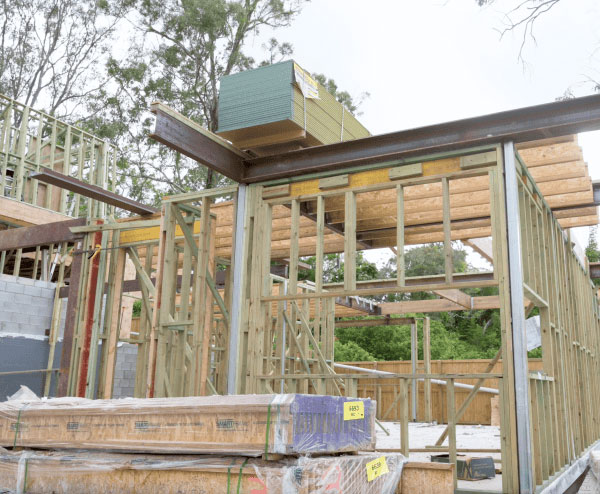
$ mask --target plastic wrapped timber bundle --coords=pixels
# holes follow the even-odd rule
[[[136,452],[165,453],[219,453],[245,456],[292,455],[350,452],[375,449],[375,417],[376,403],[369,399],[349,399],[342,397],[286,394],[282,395],[243,395],[146,399],[92,400],[77,398],[64,398],[22,401],[12,400],[0,403],[0,446],[13,447],[96,449]]]
[[[276,461],[268,461],[235,457],[134,455],[87,451],[31,451],[11,452],[0,450],[0,492],[36,494],[114,494],[178,494],[183,492],[197,494],[327,494],[333,492],[348,494],[394,494],[399,483],[404,462],[402,455],[369,453],[356,455],[288,458]]]
[[[305,70],[291,59],[279,63],[222,77],[220,83],[218,114],[219,128],[217,133],[241,149],[249,150],[258,155],[270,154],[305,147],[334,143],[367,137],[371,134],[346,108]]]

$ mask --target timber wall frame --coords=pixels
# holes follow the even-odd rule
[[[21,104],[0,94],[0,196],[43,207],[70,216],[79,217],[83,211],[90,217],[102,217],[112,211],[101,201],[91,200],[39,181],[29,176],[32,172],[38,172],[49,169],[100,187],[106,190],[114,190],[116,183],[116,167],[117,155],[116,148],[107,142],[79,128],[70,125],[42,112]]]
[[[247,231],[242,277],[243,303],[236,390],[240,392],[303,391],[310,389],[353,393],[341,375],[330,376],[327,340],[318,341],[321,334],[328,332],[328,320],[332,315],[329,303],[335,297],[384,295],[390,293],[445,292],[446,297],[472,287],[495,287],[498,293],[494,301],[501,314],[503,373],[497,376],[500,393],[503,476],[503,492],[533,492],[543,486],[600,437],[597,393],[592,392],[598,380],[598,300],[586,266],[575,255],[567,233],[561,228],[511,142],[410,160],[415,163],[433,162],[429,174],[410,168],[410,163],[385,168],[388,177],[381,181],[382,172],[350,170],[361,177],[360,182],[339,169],[339,181],[333,180],[308,187],[306,180],[249,185],[244,224]],[[397,214],[396,241],[398,273],[395,282],[357,284],[355,274],[357,196],[375,191],[396,190],[398,211],[404,212],[404,191],[415,185],[439,182],[442,187],[442,239],[446,256],[445,270],[435,279],[409,280],[404,276],[405,214]],[[452,267],[451,242],[463,235],[452,215],[450,183],[471,176],[487,176],[490,195],[489,220],[482,224],[492,237],[494,270],[487,279],[464,280]],[[344,285],[323,287],[322,272],[324,249],[325,202],[332,199],[344,201]],[[277,249],[271,232],[273,206],[284,204],[291,209],[290,273],[286,293],[273,294],[269,280],[270,248]],[[301,208],[309,202],[316,215],[317,232],[314,247],[317,270],[314,290],[299,290],[297,264],[301,247],[298,233]],[[528,373],[524,324],[526,312],[533,307],[539,308],[542,322],[544,375]],[[276,346],[285,333],[291,341],[287,351],[291,358],[282,367]],[[301,374],[303,367],[312,371]],[[420,310],[427,312],[426,303]]]
[[[408,449],[409,389],[416,389],[416,381],[445,380],[448,450],[453,460],[457,452],[455,427],[469,403],[457,407],[455,389],[461,379],[475,379],[477,389],[485,379],[495,380],[500,397],[503,492],[533,492],[547,484],[600,437],[597,394],[592,393],[598,377],[598,300],[587,268],[574,254],[572,246],[511,142],[420,157],[407,163],[366,170],[339,170],[339,175],[278,183],[243,185],[170,197],[164,201],[160,217],[139,218],[117,223],[94,220],[85,226],[72,227],[71,232],[86,235],[74,259],[80,259],[80,278],[69,288],[71,350],[70,371],[61,375],[67,394],[94,397],[95,380],[99,380],[98,396],[110,397],[117,341],[139,344],[135,396],[175,396],[230,392],[243,393],[302,392],[358,396],[358,379],[397,380],[402,421],[401,451]],[[337,301],[355,297],[432,291],[441,298],[418,301],[420,313],[486,307],[501,311],[502,346],[486,372],[478,374],[435,374],[430,371],[383,375],[334,372],[333,347]],[[395,243],[398,269],[394,279],[356,282],[355,255],[360,247],[357,230],[365,200],[384,192],[394,194],[396,229],[383,235]],[[405,246],[423,241],[410,230],[406,198],[413,187],[433,185],[440,191],[440,222],[429,227],[428,242],[441,241],[445,255],[444,271],[435,276],[408,278],[404,268]],[[452,241],[491,236],[493,272],[468,274],[455,273],[452,256]],[[120,337],[118,301],[127,287],[122,268],[127,257],[134,262],[143,305],[139,334]],[[489,198],[488,217],[463,220],[453,205],[453,183],[476,178],[486,182]],[[231,249],[225,258],[213,255],[215,202],[221,196],[234,196]],[[539,308],[542,324],[543,373],[528,373],[524,320],[533,307]],[[325,252],[344,251],[344,283],[324,284],[322,268]],[[316,255],[315,283],[300,281],[298,268],[303,255]],[[407,314],[407,302],[381,302],[378,307],[382,314]],[[342,215],[343,226],[331,234],[326,233],[332,204]],[[272,275],[272,259],[289,258],[288,277]],[[307,213],[316,225],[315,236],[303,236],[301,220]],[[486,297],[471,297],[463,290],[480,287],[497,293]],[[275,207],[290,212],[289,223],[273,216]],[[226,268],[224,285],[217,286],[213,272]],[[288,245],[277,239],[281,228],[290,230]],[[492,373],[493,364],[502,356],[502,373]],[[95,377],[96,359],[100,360],[100,375]],[[102,294],[108,300],[102,317]],[[443,435],[434,447],[442,450]]]
[[[83,196],[33,178],[34,174],[46,171],[59,173],[105,190],[115,190],[116,180],[117,148],[109,143],[79,128],[0,94],[0,230],[16,227],[66,220],[70,217],[103,217],[113,213],[114,208],[99,200]],[[34,241],[35,255],[20,248],[9,248],[0,245],[0,273],[44,279],[49,279],[47,266],[56,264],[55,256],[60,242],[73,240],[63,230],[59,236],[49,228],[37,234],[51,238],[46,242]],[[32,245],[31,238],[27,247]],[[69,254],[67,264],[71,262]]]
[[[598,303],[587,265],[576,257],[571,243],[515,149],[513,142],[565,135],[600,126],[600,97],[596,96],[401,133],[252,160],[190,121],[186,123],[188,141],[176,147],[172,139],[181,118],[160,104],[153,107],[158,116],[156,138],[211,167],[225,166],[244,185],[176,196],[164,201],[160,216],[116,223],[100,208],[88,208],[88,225],[71,227],[74,234],[68,306],[59,388],[62,394],[109,397],[118,340],[139,344],[136,396],[171,396],[205,393],[313,392],[356,396],[358,379],[374,378],[369,374],[339,374],[334,371],[333,346],[337,300],[431,291],[441,298],[420,302],[419,313],[487,307],[500,310],[502,373],[458,374],[409,373],[380,376],[376,379],[399,379],[402,417],[402,449],[408,448],[408,389],[418,379],[447,381],[448,452],[455,461],[457,411],[454,389],[460,379],[495,379],[500,396],[503,492],[529,493],[542,488],[600,438],[598,408]],[[451,242],[491,237],[493,271],[473,274],[455,273]],[[356,281],[356,250],[393,246],[397,256],[397,277],[388,280]],[[408,278],[404,268],[404,247],[424,242],[442,242],[445,258],[444,271],[435,276]],[[473,179],[484,182],[489,205],[476,217],[458,214],[452,184]],[[543,374],[530,375],[527,369],[524,317],[536,306],[542,321]],[[218,196],[235,196],[229,224],[234,236],[226,255],[211,257],[215,237],[212,219]],[[134,282],[143,302],[139,335],[121,337],[119,302],[129,282]],[[396,217],[393,227],[363,235],[361,213],[379,205],[369,198],[380,193],[395,196],[386,213]],[[409,204],[410,190],[431,185],[439,191],[427,222],[412,223],[420,205]],[[344,283],[324,284],[322,266],[327,252],[344,252]],[[299,262],[305,255],[316,255],[315,284],[300,281]],[[5,120],[3,142],[19,147],[25,131]],[[403,302],[379,303],[380,314],[405,314],[416,308]],[[287,278],[271,275],[271,260],[290,259]],[[484,287],[496,293],[487,297],[469,297],[464,289]],[[2,155],[7,168],[27,160],[10,151]],[[124,266],[128,258],[134,263],[137,280],[125,280]],[[230,267],[222,288],[214,283],[218,269]],[[6,193],[17,190],[19,172]],[[464,130],[469,123],[478,129],[470,134]],[[306,228],[306,218],[315,224]]]

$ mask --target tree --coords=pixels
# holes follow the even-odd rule
[[[598,231],[597,230],[597,226],[594,226],[589,229],[589,233],[588,244],[585,251],[587,257],[590,262],[596,262],[600,261],[600,251],[598,247],[597,236]]]
[[[501,38],[510,32],[521,31],[521,44],[519,49],[518,58],[522,63],[525,63],[523,52],[528,40],[536,42],[534,28],[538,21],[559,4],[563,0],[513,0],[514,6],[507,11],[504,16],[505,20],[505,26],[500,31]],[[480,7],[488,6],[496,2],[496,0],[475,0]],[[589,81],[595,91],[600,91],[600,81],[592,79],[590,76]],[[565,95],[569,95],[569,89],[566,89]],[[595,20],[591,22],[598,22],[600,19]]]
[[[323,283],[335,283],[344,281],[344,263],[342,254],[326,254],[324,257],[323,274]],[[363,251],[356,251],[356,279],[359,281],[365,281],[379,278],[379,272],[377,266],[365,259]],[[306,280],[315,281],[315,275],[316,257],[312,256],[302,260],[311,266],[311,268],[300,273],[299,274],[300,279]]]
[[[405,276],[429,276],[443,274],[445,271],[445,257],[444,248],[442,243],[434,243],[419,246],[406,250],[404,257],[405,263]],[[469,268],[466,259],[466,251],[460,247],[458,243],[454,243],[452,251],[453,253],[453,268],[455,272],[466,272]],[[390,301],[403,300],[409,298],[415,300],[420,300],[434,297],[431,293],[420,292],[422,293],[400,294],[392,294],[385,296],[385,301]],[[396,257],[392,256],[382,270],[382,277],[387,278],[393,278],[397,276]]]
[[[129,12],[130,1],[100,0],[0,0],[0,92],[27,105],[44,108],[48,113],[63,117],[74,114],[82,108],[87,99],[107,83],[108,78],[103,66],[121,20]]]
[[[288,25],[301,8],[304,0],[166,0],[159,2],[136,0],[135,11],[137,28],[132,36],[129,54],[123,61],[113,57],[108,61],[108,70],[117,88],[107,87],[90,108],[99,123],[99,129],[103,134],[118,141],[127,158],[126,166],[132,194],[137,199],[157,202],[160,195],[203,189],[227,183],[227,179],[163,146],[159,146],[147,138],[153,121],[147,110],[153,101],[162,101],[212,131],[218,129],[218,84],[221,77],[257,66],[256,61],[244,53],[244,46],[249,36],[258,33],[261,28],[279,28]],[[267,46],[269,57],[264,63],[271,63],[291,53],[292,46],[272,38]]]
[[[334,360],[338,362],[354,362],[375,361],[374,357],[352,340],[346,343],[342,343],[338,341],[334,341]]]
[[[591,262],[600,262],[600,252],[597,240],[597,226],[592,226],[589,231],[589,235],[588,244],[585,250],[586,255],[590,263]],[[596,286],[600,286],[600,279],[594,279],[593,281]]]
[[[355,344],[376,360],[411,360],[411,350],[410,325],[400,326],[374,326],[336,329],[336,336],[340,345],[346,345]],[[430,324],[431,346],[431,359],[458,359],[491,358],[495,355],[500,345],[499,339],[495,340],[493,332],[485,332],[489,335],[490,345],[480,339],[465,338],[461,331],[463,328],[449,325],[441,319],[432,319]],[[423,358],[422,338],[419,338],[418,357]],[[335,357],[336,361],[340,360],[336,353]],[[421,313],[414,316],[422,317]],[[481,326],[478,332],[481,336]]]

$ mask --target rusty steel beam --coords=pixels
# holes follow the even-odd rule
[[[274,155],[245,160],[245,171],[242,182],[252,183],[340,169],[345,167],[381,163],[392,161],[399,164],[412,157],[463,148],[509,141],[517,143],[567,135],[600,129],[600,94],[556,102],[407,130],[334,144],[315,147]]]
[[[0,251],[5,251],[13,249],[27,249],[39,246],[67,242],[72,243],[84,237],[83,234],[75,234],[70,231],[70,227],[82,226],[86,224],[86,218],[76,218],[78,219],[68,220],[27,227],[23,227],[5,230],[0,232]]]
[[[158,209],[145,205],[141,203],[101,188],[101,187],[89,184],[77,179],[45,168],[38,172],[32,172],[29,177],[34,178],[40,181],[54,185],[95,200],[141,215],[153,214],[159,211]]]
[[[243,161],[246,155],[232,146],[226,141],[205,129],[195,122],[178,113],[167,106],[159,103],[154,103],[150,110],[156,114],[156,123],[154,132],[150,134],[150,137],[216,171],[221,174],[238,182],[242,182],[244,166]]]

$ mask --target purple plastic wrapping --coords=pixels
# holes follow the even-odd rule
[[[0,403],[0,446],[9,447],[96,449],[130,452],[144,452],[160,454],[209,454],[214,453],[245,456],[267,456],[271,454],[294,455],[371,451],[375,445],[375,402],[369,399],[355,399],[328,396],[284,394],[280,395],[243,395],[148,399],[98,400],[74,398],[12,400]],[[360,409],[364,416],[345,417],[344,407],[347,402]]]

